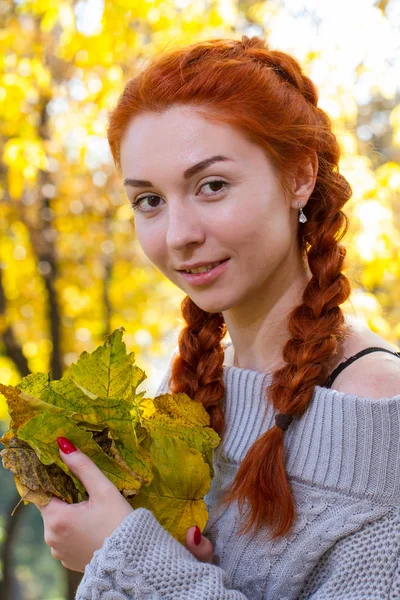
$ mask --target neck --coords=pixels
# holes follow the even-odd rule
[[[301,276],[275,288],[275,293],[270,288],[267,294],[259,295],[256,300],[224,312],[224,318],[234,349],[234,365],[246,369],[250,369],[261,372],[271,372],[283,366],[282,351],[284,346],[290,337],[288,329],[288,317],[292,310],[301,303],[302,294],[310,278],[309,274],[304,272]]]

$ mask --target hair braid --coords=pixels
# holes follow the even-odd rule
[[[184,392],[194,399],[202,403],[210,416],[210,426],[222,436],[224,425],[224,418],[220,404],[224,394],[224,385],[222,380],[224,352],[221,342],[226,333],[226,327],[222,313],[208,313],[199,308],[187,295],[182,302],[181,308],[183,317],[187,324],[179,334],[179,354],[172,364],[170,380],[170,388],[173,393]]]
[[[319,168],[316,185],[307,205],[308,220],[299,230],[299,243],[306,255],[312,276],[303,292],[302,303],[291,311],[288,320],[288,329],[291,337],[284,346],[282,355],[286,365],[275,372],[267,394],[277,412],[292,416],[300,416],[308,407],[313,395],[315,385],[323,385],[328,375],[331,366],[347,333],[343,312],[339,307],[350,295],[350,282],[343,273],[346,248],[338,242],[347,234],[348,219],[341,209],[351,195],[351,189],[346,179],[335,170],[340,155],[338,143],[334,137],[319,154]],[[228,503],[237,499],[241,513],[246,500],[251,508],[250,516],[241,526],[241,533],[247,533],[253,526],[257,527],[264,523],[268,524],[274,537],[287,533],[292,525],[295,517],[294,501],[285,470],[284,441],[284,431],[275,425],[260,437],[248,451],[231,486],[224,495],[223,502]],[[327,116],[321,111],[326,127],[329,123]]]

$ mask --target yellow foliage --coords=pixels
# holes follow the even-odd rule
[[[24,188],[24,184],[22,174],[20,169],[13,167],[15,166],[10,166],[8,172],[8,190],[10,195],[12,199],[17,199],[21,197]]]
[[[246,28],[245,34],[265,34],[272,47],[290,50],[292,44],[313,79],[315,73],[320,92],[320,106],[329,112],[342,149],[340,170],[352,184],[353,197],[345,207],[352,224],[346,243],[353,284],[352,307],[392,342],[400,343],[400,310],[398,301],[400,281],[400,167],[396,148],[400,148],[400,108],[393,100],[388,113],[394,152],[386,163],[372,145],[361,145],[359,134],[360,110],[347,67],[341,80],[338,53],[328,56],[328,42],[290,34],[299,26],[280,2],[256,2],[236,3],[231,0],[169,2],[165,0],[105,0],[103,13],[86,17],[98,25],[91,34],[85,33],[72,0],[36,0],[14,3],[15,12],[4,10],[5,26],[0,32],[0,135],[4,168],[0,197],[0,259],[7,311],[0,319],[0,334],[10,322],[32,370],[48,370],[53,346],[49,317],[49,255],[55,260],[57,273],[50,286],[59,311],[62,361],[64,369],[88,344],[98,344],[107,332],[123,323],[147,369],[157,354],[168,354],[176,345],[176,333],[182,324],[178,309],[184,295],[153,268],[143,255],[135,238],[132,212],[114,169],[106,142],[107,112],[113,106],[127,78],[138,71],[151,57],[172,47],[212,37],[240,37]],[[357,77],[372,77],[375,95],[390,98],[391,88],[377,67],[365,62],[356,66]],[[386,17],[382,14],[375,28],[383,27]],[[5,376],[0,358],[0,377]]]

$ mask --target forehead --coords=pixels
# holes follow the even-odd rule
[[[194,107],[182,106],[174,106],[161,113],[145,113],[136,117],[129,125],[121,144],[121,166],[124,173],[134,165],[135,169],[150,168],[153,164],[160,168],[160,164],[181,166],[183,168],[216,154],[227,154],[236,161],[248,159],[249,153],[257,148],[251,142],[247,140],[243,133],[229,125],[212,119]]]

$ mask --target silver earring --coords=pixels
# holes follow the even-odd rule
[[[308,220],[304,213],[302,209],[302,205],[299,203],[298,202],[298,207],[300,212],[299,217],[299,222],[304,223]]]

